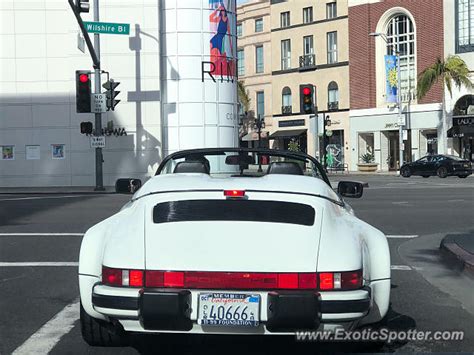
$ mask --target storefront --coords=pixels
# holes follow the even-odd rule
[[[454,107],[452,121],[452,127],[447,131],[447,136],[453,140],[452,143],[453,150],[462,158],[474,161],[474,145],[473,147],[474,139],[474,95],[464,95],[456,103]]]
[[[400,158],[399,160],[400,143],[399,130],[397,122],[397,113],[387,107],[378,109],[356,110],[351,111],[351,139],[354,143],[351,149],[351,158],[350,171],[357,171],[357,163],[362,162],[361,157],[366,154],[373,155],[374,162],[378,164],[378,171],[393,171],[399,169]],[[412,162],[430,153],[438,153],[441,133],[438,125],[442,112],[439,104],[431,104],[427,105],[415,105],[403,113],[407,124],[403,130],[403,134],[404,162]]]

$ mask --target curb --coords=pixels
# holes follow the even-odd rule
[[[443,239],[440,244],[441,255],[447,259],[455,265],[463,272],[467,274],[472,277],[474,277],[474,255],[468,252],[454,242],[448,242]]]

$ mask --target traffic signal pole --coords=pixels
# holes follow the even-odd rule
[[[96,184],[95,191],[104,191],[105,189],[103,185],[103,155],[102,148],[97,147],[99,148],[95,148],[95,163],[96,167],[95,171],[96,175]],[[98,60],[98,64],[95,68],[95,93],[100,95],[101,91],[101,80],[100,57],[100,38],[98,33],[94,33],[94,49]],[[102,136],[102,115],[99,111],[99,113],[95,113],[95,127],[94,136]],[[94,0],[94,21],[97,22],[99,21],[99,0]]]
[[[80,12],[84,12],[79,9],[77,7],[73,0],[67,0],[76,18],[89,50],[93,63],[95,78],[95,94],[101,94],[101,75],[100,52],[100,38],[98,33],[94,34],[94,47],[93,47],[88,33],[80,16]],[[95,191],[104,191],[103,180],[103,159],[102,148],[96,148],[95,160],[96,170],[95,168],[96,180],[96,184]],[[102,133],[102,117],[101,113],[95,113],[95,128],[94,135],[99,137]],[[99,21],[99,0],[94,0],[94,21]],[[82,2],[90,2],[86,0]]]

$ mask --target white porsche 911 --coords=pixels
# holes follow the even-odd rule
[[[121,211],[89,229],[83,239],[80,253],[79,274],[82,336],[89,345],[120,345],[126,332],[166,332],[216,334],[291,334],[301,330],[334,330],[339,327],[350,329],[363,325],[380,322],[388,312],[390,295],[390,254],[385,234],[357,218],[342,197],[362,197],[363,184],[355,182],[340,182],[336,193],[319,162],[307,154],[264,149],[215,148],[183,151],[172,154],[162,161],[155,176],[142,186],[139,180],[127,179],[117,181],[117,192],[138,190]]]

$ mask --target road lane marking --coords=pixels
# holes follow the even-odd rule
[[[16,232],[14,233],[0,233],[0,236],[6,236],[4,237],[15,236],[84,236],[84,233],[20,233]]]
[[[387,235],[385,236],[389,239],[411,239],[416,238],[419,236],[417,235]]]
[[[406,265],[391,265],[391,270],[407,271],[411,271],[413,270],[410,266]]]
[[[67,306],[46,323],[11,354],[15,355],[44,354],[49,353],[65,334],[66,334],[73,328],[74,324],[79,318],[79,301],[77,298],[75,301]]]
[[[0,262],[0,267],[56,267],[65,266],[72,267],[76,267],[80,264],[77,262]]]
[[[12,201],[29,200],[48,199],[52,199],[71,198],[77,198],[81,197],[90,196],[91,195],[67,195],[63,196],[40,196],[28,197],[14,198],[0,199],[0,202],[7,201]]]

